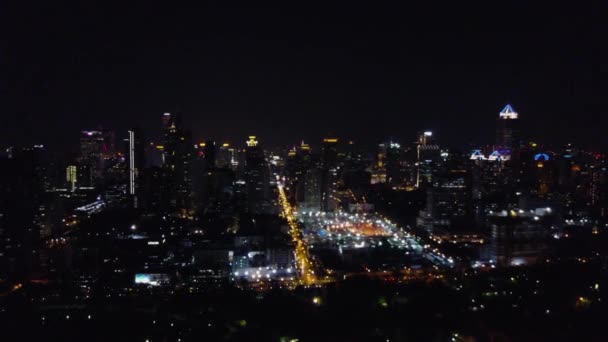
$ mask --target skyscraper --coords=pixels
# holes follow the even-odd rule
[[[313,168],[308,170],[305,174],[304,179],[304,201],[301,206],[303,210],[308,211],[313,211],[317,212],[321,210],[322,194],[322,171],[316,168]]]
[[[417,172],[416,183],[417,188],[425,184],[430,184],[432,181],[432,176],[437,167],[437,164],[440,160],[441,151],[432,131],[424,131],[418,135],[416,147]]]
[[[165,113],[162,118],[164,132],[163,165],[164,177],[170,190],[170,208],[177,211],[182,216],[189,214],[192,208],[192,171],[193,147],[191,133],[181,127],[181,117],[173,115],[169,113]]]
[[[99,130],[89,131],[81,131],[80,144],[80,153],[79,160],[80,174],[78,178],[81,179],[82,184],[86,186],[94,186],[96,182],[101,176],[103,165],[103,159],[102,154],[105,146],[103,133]]]
[[[336,183],[338,179],[338,138],[325,138],[323,141],[322,155],[320,164],[321,180],[321,211],[332,211],[335,207],[334,193],[336,188]]]
[[[403,152],[400,144],[392,141],[385,143],[385,159],[386,181],[387,182],[392,185],[399,185],[403,182],[404,172],[402,165],[403,161]]]
[[[511,151],[520,144],[519,137],[519,119],[518,115],[508,103],[499,114],[498,121],[497,120],[496,150],[507,150]]]
[[[262,148],[255,136],[249,136],[245,153],[246,161],[245,171],[247,192],[247,202],[249,212],[258,213],[266,212],[269,206],[270,190],[270,170]]]

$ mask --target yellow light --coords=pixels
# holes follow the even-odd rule
[[[223,143],[223,145],[221,146],[225,147],[229,147],[230,146],[229,143]]]
[[[199,144],[200,147],[205,147],[206,145],[206,143],[204,142],[202,142],[200,143]]]
[[[164,146],[162,145],[158,145],[157,144],[156,149],[163,150],[164,148]]]
[[[325,138],[323,141],[327,143],[337,143],[338,141],[338,139],[336,138]]]

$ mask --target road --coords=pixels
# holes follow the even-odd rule
[[[300,277],[300,283],[304,285],[313,285],[317,283],[317,278],[314,271],[311,257],[307,247],[302,237],[301,232],[295,219],[293,209],[287,198],[283,184],[278,184],[279,196],[279,200],[282,208],[283,214],[287,221],[290,228],[290,235],[295,247],[295,254],[296,262]]]

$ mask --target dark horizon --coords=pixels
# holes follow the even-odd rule
[[[602,129],[605,124],[606,92],[605,62],[608,49],[602,42],[608,30],[601,22],[602,5],[549,7],[519,1],[497,7],[464,5],[443,6],[440,10],[419,5],[404,8],[349,6],[300,7],[294,4],[267,8],[227,7],[213,3],[199,8],[123,7],[89,4],[66,9],[45,5],[33,8],[14,8],[8,21],[14,33],[2,50],[3,86],[1,143],[41,143],[63,147],[75,144],[80,130],[103,126],[119,132],[138,124],[149,137],[159,131],[162,112],[181,112],[196,139],[210,138],[243,141],[248,134],[256,134],[267,145],[289,145],[304,139],[314,142],[329,134],[372,143],[392,136],[405,142],[413,140],[416,132],[429,129],[439,132],[440,140],[446,146],[465,147],[467,143],[492,144],[499,110],[509,102],[520,113],[526,136],[548,144],[574,143],[595,148],[607,148]]]

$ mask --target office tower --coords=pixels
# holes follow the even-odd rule
[[[102,131],[96,130],[94,131],[82,131],[80,138],[80,149],[79,164],[80,170],[79,178],[84,186],[90,187],[94,186],[101,177],[103,165],[104,166],[102,154],[104,150],[105,143],[104,142],[104,135]]]
[[[386,172],[386,143],[382,143],[378,145],[378,148],[372,168],[371,184],[375,184],[382,183],[386,183],[387,179]]]
[[[310,211],[317,212],[321,210],[322,192],[322,171],[316,168],[313,168],[308,170],[305,174],[304,179],[304,200],[300,208],[304,211]]]
[[[497,121],[496,143],[495,150],[507,150],[513,152],[514,149],[518,148],[520,144],[519,129],[519,120],[518,113],[514,111],[512,107],[507,104],[499,114]]]
[[[73,192],[76,190],[77,178],[77,168],[75,165],[71,165],[66,168],[66,181],[68,185],[69,189],[69,191]]]
[[[441,152],[439,146],[436,141],[435,137],[431,131],[426,131],[419,134],[416,145],[416,160],[417,165],[416,186],[419,187],[427,184],[431,184],[433,173],[437,170]]]
[[[203,149],[203,153],[205,164],[205,168],[210,169],[208,168],[213,168],[217,165],[216,164],[217,149],[215,141],[209,140],[205,142]]]
[[[392,141],[385,143],[385,160],[386,182],[394,186],[402,184],[404,179],[403,158],[403,152],[400,144]]]
[[[253,213],[264,213],[269,209],[270,189],[270,170],[262,148],[255,136],[249,136],[245,152],[246,164],[245,169],[247,202],[248,210]]]
[[[217,167],[222,168],[228,168],[232,169],[236,164],[236,150],[231,147],[229,143],[223,143],[216,148],[216,154],[215,163]]]
[[[608,217],[608,167],[605,162],[603,163],[599,163],[591,168],[590,197],[592,209],[597,216],[603,218]]]
[[[323,141],[321,164],[322,167],[328,169],[336,168],[338,165],[338,139],[334,138],[324,138]]]
[[[520,209],[504,210],[492,213],[489,217],[490,231],[491,242],[489,246],[489,259],[495,262],[499,266],[515,266],[520,265],[533,264],[541,261],[550,253],[549,242],[551,234],[551,226],[555,221],[555,215],[551,208],[539,208],[534,210],[524,210]]]
[[[420,214],[417,220],[417,224],[425,229],[431,234],[439,235],[445,232],[449,232],[457,228],[462,228],[462,226],[470,226],[471,206],[471,173],[462,165],[452,165],[436,175],[433,180],[433,184],[427,188],[426,208]]]
[[[326,212],[335,210],[336,205],[335,196],[334,196],[338,179],[338,171],[339,167],[338,162],[338,139],[334,138],[325,138],[323,141],[323,145],[320,162],[321,180],[321,210]]]
[[[289,182],[289,186],[296,189],[295,195],[296,197],[296,202],[302,202],[304,198],[304,178],[307,171],[313,166],[312,153],[311,147],[303,141],[302,141],[300,145],[293,147],[288,153],[286,163],[286,174]]]
[[[192,140],[191,133],[181,127],[181,117],[173,115],[169,113],[165,113],[162,118],[164,133],[164,141],[163,150],[164,162],[163,167],[165,179],[170,190],[170,199],[169,197],[170,208],[182,216],[188,216],[192,208],[192,168],[193,154],[194,150]]]

